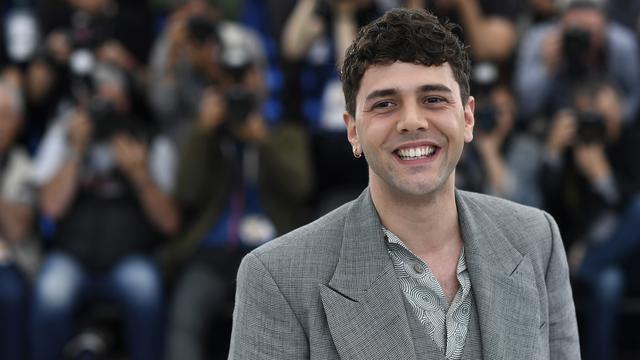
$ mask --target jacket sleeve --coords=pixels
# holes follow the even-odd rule
[[[549,224],[552,241],[552,247],[545,277],[549,302],[549,335],[550,359],[580,359],[580,353],[578,333],[575,309],[569,277],[569,271],[566,257],[563,245],[557,225],[551,216],[545,212],[545,216]]]
[[[208,205],[213,197],[218,198],[220,193],[225,193],[223,174],[224,170],[223,159],[218,138],[214,135],[209,135],[199,131],[197,127],[193,125],[180,149],[178,165],[176,196],[179,202],[188,209],[195,209],[199,211]]]
[[[269,141],[262,146],[261,169],[262,176],[261,183],[267,185],[270,190],[278,193],[281,197],[293,203],[299,203],[306,200],[313,190],[313,170],[309,143],[306,135],[301,127],[294,125],[284,125],[274,133]]]
[[[260,260],[254,254],[249,254],[243,260],[240,266],[238,274],[235,307],[233,317],[233,327],[229,355],[229,360],[252,359],[302,359],[309,358],[308,341],[304,331],[296,315],[274,279]]]

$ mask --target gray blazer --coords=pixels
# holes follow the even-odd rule
[[[417,354],[429,353],[425,348],[427,341],[415,341],[402,294],[383,237],[381,224],[367,189],[356,199],[314,222],[264,245],[245,257],[239,271],[229,359],[417,359]],[[465,254],[477,311],[481,336],[482,354],[465,354],[465,359],[580,359],[576,320],[565,253],[557,226],[552,218],[545,212],[488,196],[456,190],[456,200],[465,249]],[[433,359],[441,359],[442,355],[434,354]]]

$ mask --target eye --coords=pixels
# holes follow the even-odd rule
[[[384,100],[386,101],[381,101],[374,104],[373,104],[372,108],[375,109],[379,109],[383,110],[388,109],[394,106],[395,104],[391,101]]]
[[[424,98],[423,101],[426,104],[437,104],[441,103],[446,102],[446,99],[442,97],[438,96],[428,96]]]

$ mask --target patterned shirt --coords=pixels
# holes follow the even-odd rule
[[[388,250],[393,262],[395,271],[399,279],[401,288],[403,292],[421,323],[425,326],[430,336],[448,360],[456,360],[461,359],[469,324],[471,307],[471,298],[470,293],[471,285],[464,256],[464,246],[461,252],[457,266],[457,279],[461,286],[454,297],[453,302],[449,305],[441,286],[427,264],[414,255],[398,237],[387,229],[383,228]]]

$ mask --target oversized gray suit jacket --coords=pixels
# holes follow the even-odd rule
[[[429,354],[427,337],[419,341],[408,312],[383,237],[382,226],[367,189],[354,201],[346,204],[314,222],[262,246],[245,257],[239,271],[229,359],[417,359],[419,354]],[[484,195],[456,190],[456,202],[481,335],[481,354],[465,352],[465,359],[509,360],[580,359],[576,320],[565,253],[557,227],[553,219],[545,212]],[[434,354],[430,359],[442,359],[442,354]]]

